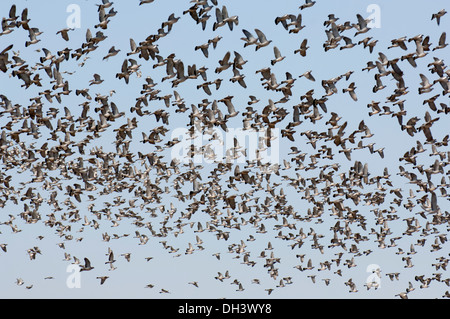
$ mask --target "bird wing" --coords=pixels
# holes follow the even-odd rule
[[[247,39],[251,41],[252,40],[256,40],[256,38],[248,31],[244,29],[242,30]]]
[[[422,86],[426,86],[430,85],[428,78],[423,74],[421,72],[420,76],[422,81],[421,85],[422,83]]]
[[[258,29],[255,29],[255,31],[257,35],[260,42],[262,43],[267,41],[266,37],[264,33]]]
[[[445,46],[446,36],[446,32],[443,32],[440,37],[439,40],[439,45],[443,46],[444,44]]]
[[[274,51],[275,58],[279,58],[281,57],[281,53],[279,49],[278,49],[275,45],[273,49]]]
[[[217,7],[215,11],[217,23],[221,23],[223,21],[223,17],[222,12],[220,9],[220,8]]]
[[[361,29],[365,29],[367,26],[367,24],[364,18],[359,14],[357,14],[358,23]]]

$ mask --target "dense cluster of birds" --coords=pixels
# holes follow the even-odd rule
[[[8,14],[2,17],[1,44],[11,36],[20,39],[22,29],[29,34],[24,47],[42,54],[38,62],[27,61],[12,45],[0,47],[0,68],[3,82],[18,80],[20,94],[29,98],[28,106],[17,103],[8,91],[1,91],[0,184],[0,206],[21,211],[7,214],[3,210],[1,253],[8,254],[8,239],[22,231],[19,223],[42,224],[55,231],[66,262],[79,264],[82,271],[98,271],[99,284],[106,285],[109,275],[100,272],[117,269],[117,254],[109,247],[103,265],[94,262],[91,256],[77,257],[65,248],[68,243],[83,240],[75,234],[92,229],[104,242],[125,237],[134,239],[137,245],[158,245],[175,257],[194,255],[214,245],[209,239],[227,243],[228,251],[214,252],[210,258],[219,260],[229,252],[245,266],[262,267],[274,281],[273,287],[264,288],[268,295],[294,282],[294,276],[304,275],[319,285],[319,277],[326,287],[343,275],[342,269],[356,267],[359,257],[370,255],[374,250],[361,248],[368,242],[399,257],[405,268],[414,268],[414,254],[429,250],[436,258],[427,262],[435,271],[431,274],[414,274],[407,287],[400,288],[396,296],[407,299],[416,288],[442,285],[442,297],[449,297],[448,259],[449,201],[449,136],[435,136],[433,126],[438,120],[445,121],[450,111],[448,103],[450,71],[440,58],[426,59],[447,47],[445,31],[432,45],[433,37],[421,34],[392,39],[392,45],[377,52],[377,40],[371,37],[357,38],[370,32],[369,21],[357,13],[355,21],[342,22],[332,13],[324,23],[323,52],[363,47],[376,57],[361,70],[354,69],[329,79],[316,79],[312,70],[297,75],[288,70],[279,82],[273,66],[282,64],[287,55],[259,28],[239,29],[239,16],[214,0],[191,0],[181,15],[171,14],[157,31],[141,41],[130,38],[130,49],[112,46],[104,56],[96,52],[109,37],[108,26],[118,13],[109,0],[103,0],[98,9],[99,22],[86,30],[85,40],[81,45],[52,52],[39,46],[43,32],[34,26],[27,9],[12,5]],[[395,85],[395,89],[386,95],[386,101],[373,101],[367,105],[369,115],[397,118],[388,124],[398,126],[398,134],[413,140],[395,167],[385,168],[380,174],[369,170],[369,164],[353,159],[363,152],[376,160],[383,160],[385,148],[370,142],[374,134],[363,119],[354,131],[332,104],[332,95],[348,94],[349,103],[360,104],[357,82],[351,81],[354,72],[374,74],[373,94]],[[236,164],[236,159],[246,155],[246,149],[236,141],[223,158],[218,158],[209,144],[191,148],[188,154],[216,160],[211,164],[197,164],[192,159],[184,163],[167,155],[180,142],[179,138],[170,139],[171,119],[178,115],[193,139],[196,134],[209,135],[211,143],[218,138],[214,130],[225,132],[240,119],[243,130],[266,131],[258,142],[258,152],[270,148],[276,137],[292,151],[282,155],[282,163],[264,163],[259,157]],[[199,58],[208,60],[225,36],[236,37],[240,46],[229,51],[211,68],[184,63],[175,53],[165,54],[158,41],[171,35],[180,19],[191,19],[199,26],[199,32],[211,28],[217,35],[202,44],[194,44],[191,49],[199,52]],[[276,17],[272,23],[277,31],[302,36],[298,49],[291,53],[301,59],[307,56],[310,45],[302,18],[314,9],[315,1],[306,0],[295,12]],[[74,88],[69,80],[74,72],[82,73],[90,59],[113,66],[112,60],[124,59],[112,80],[95,73],[85,86]],[[252,75],[273,98],[264,101],[252,90],[244,108],[229,91],[220,90],[228,71],[230,83],[245,91]],[[140,95],[133,100],[130,108],[113,101],[120,89],[93,93],[105,81],[117,81],[125,89],[141,81]],[[246,56],[256,55],[265,50],[274,50],[270,65],[254,71],[246,69]],[[423,99],[423,116],[410,116],[406,96],[413,88]],[[234,277],[223,268],[213,280],[236,284],[238,293],[246,288],[246,281]],[[417,74],[421,85],[416,89],[401,69],[415,69],[425,64],[430,72]],[[352,278],[346,278],[343,287],[353,293],[363,289],[377,289],[377,279],[359,287]],[[179,92],[190,83],[205,97],[197,104]],[[323,93],[294,86],[297,80],[321,83]],[[280,275],[282,259],[296,258],[293,274]],[[128,222],[135,228],[134,235],[107,232]],[[165,71],[163,77],[147,76],[143,64]],[[379,272],[375,275],[398,281],[402,272]],[[277,255],[277,243],[290,247],[291,257]],[[27,251],[30,261],[41,257],[41,250],[37,245]],[[70,44],[71,27],[55,33]],[[195,243],[185,239],[185,247],[177,247],[173,239],[195,236]],[[443,9],[430,17],[439,25],[447,12]],[[133,261],[133,251],[119,254],[128,262]],[[253,241],[263,243],[262,251],[254,252]],[[18,278],[16,284],[32,288],[33,284]],[[201,280],[188,280],[187,284],[201,288]],[[77,70],[64,69],[73,60],[78,64]],[[66,104],[69,98],[78,98],[79,106]],[[140,0],[143,9],[155,0]],[[28,96],[33,87],[40,91],[36,96]],[[402,188],[392,181],[403,178]],[[171,88],[169,92],[162,90],[163,82]],[[260,284],[260,278],[253,278],[251,284]],[[298,93],[301,102],[291,102]],[[280,136],[274,137],[274,129],[280,129]],[[171,293],[167,288],[161,288],[159,293]],[[45,233],[39,240],[53,236]],[[332,254],[337,258],[320,258]],[[325,230],[322,224],[332,225]]]

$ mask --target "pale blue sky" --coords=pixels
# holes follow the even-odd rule
[[[354,71],[349,81],[338,82],[339,93],[330,97],[324,117],[328,120],[331,112],[337,112],[348,125],[346,131],[349,135],[363,119],[374,135],[370,140],[376,148],[385,147],[384,160],[366,149],[353,152],[351,162],[340,152],[330,163],[338,162],[344,172],[357,160],[368,164],[371,176],[381,175],[387,166],[394,182],[408,196],[410,186],[404,178],[397,176],[400,157],[420,140],[424,141],[423,132],[412,138],[400,130],[396,119],[389,116],[368,116],[367,104],[375,100],[386,106],[385,99],[396,87],[390,76],[383,79],[386,89],[372,94],[375,70],[361,72],[368,61],[375,61],[381,51],[391,60],[415,49],[413,42],[408,42],[408,52],[399,48],[387,49],[393,39],[404,36],[429,35],[433,48],[437,43],[442,32],[450,29],[449,15],[443,17],[439,27],[430,15],[448,6],[448,1],[349,1],[318,0],[313,7],[301,11],[297,8],[304,1],[219,1],[219,6],[226,5],[229,15],[239,15],[239,23],[231,32],[226,25],[213,32],[212,27],[215,17],[213,9],[205,31],[183,12],[193,4],[188,1],[177,0],[171,1],[159,0],[140,6],[138,0],[129,1],[115,0],[113,6],[117,13],[103,32],[109,37],[91,54],[83,67],[77,66],[81,61],[69,61],[61,64],[63,75],[69,81],[72,94],[60,104],[46,102],[45,107],[69,108],[76,117],[81,111],[79,104],[85,100],[73,94],[75,90],[90,87],[90,95],[116,93],[110,98],[127,117],[120,119],[86,149],[86,158],[91,147],[101,146],[108,151],[115,151],[113,130],[125,122],[126,118],[137,117],[139,129],[134,132],[130,151],[150,152],[149,144],[140,144],[141,133],[163,124],[129,112],[140,93],[145,77],[150,76],[157,82],[162,95],[174,93],[170,81],[160,83],[166,68],[153,69],[154,61],[139,59],[137,55],[129,56],[141,64],[142,78],[133,74],[128,85],[116,77],[130,47],[130,37],[138,43],[157,30],[172,12],[181,18],[168,35],[157,42],[161,57],[173,53],[187,65],[208,66],[208,80],[223,79],[222,87],[210,97],[196,87],[202,80],[187,81],[174,89],[185,99],[187,108],[205,98],[212,100],[232,95],[235,108],[243,113],[250,95],[256,96],[262,101],[254,107],[261,111],[269,99],[277,100],[283,95],[262,88],[256,70],[270,65],[275,44],[285,56],[285,60],[271,67],[280,83],[287,71],[297,77],[292,98],[287,104],[279,104],[291,111],[284,123],[292,116],[292,105],[299,103],[301,95],[313,88],[318,96],[324,93],[320,80],[333,78],[350,70]],[[410,280],[416,289],[409,297],[428,298],[441,297],[448,288],[444,283],[433,282],[428,289],[419,289],[420,282],[414,280],[415,275],[433,276],[436,271],[431,265],[441,256],[448,257],[448,241],[439,252],[429,252],[434,235],[428,236],[426,247],[415,247],[418,252],[413,258],[414,268],[405,268],[396,247],[379,249],[373,235],[359,246],[361,251],[372,249],[372,254],[355,258],[357,267],[333,266],[331,271],[317,271],[321,261],[333,259],[337,249],[327,249],[323,255],[311,248],[310,237],[301,249],[291,249],[288,242],[274,238],[278,232],[270,227],[282,221],[267,221],[267,234],[259,234],[250,226],[240,231],[232,230],[229,241],[217,240],[215,233],[204,232],[199,235],[187,226],[183,235],[150,239],[146,245],[140,245],[134,231],[146,232],[124,219],[117,228],[111,228],[110,221],[102,220],[98,230],[88,227],[81,233],[77,232],[84,220],[72,226],[73,238],[84,237],[80,242],[59,238],[54,228],[46,227],[41,223],[25,225],[18,216],[23,210],[23,202],[16,205],[9,203],[1,210],[0,222],[6,222],[12,214],[22,232],[13,234],[8,225],[0,225],[0,243],[8,243],[8,253],[0,252],[0,298],[267,298],[267,288],[276,288],[270,297],[277,298],[392,298],[406,289]],[[43,54],[34,50],[45,48],[54,53],[67,47],[75,50],[84,42],[87,27],[95,33],[94,25],[98,24],[97,1],[4,1],[0,2],[0,12],[5,18],[13,2],[17,5],[18,16],[26,6],[31,24],[43,31],[39,43],[26,48],[27,32],[20,28],[0,38],[0,50],[12,43],[16,52],[32,66]],[[338,22],[356,22],[356,13],[368,18],[367,6],[377,4],[380,9],[381,27],[372,29],[366,34],[353,37],[355,30],[346,31],[355,43],[368,35],[379,41],[372,54],[361,46],[346,50],[337,49],[324,52],[322,45],[326,39],[323,23],[332,12],[339,18]],[[435,56],[445,59],[449,52],[447,48],[429,53],[414,70],[406,61],[399,62],[410,92],[405,96],[408,118],[418,116],[422,121],[427,106],[422,105],[423,99],[443,91],[438,83],[433,92],[422,96],[417,95],[421,72],[434,79],[427,66]],[[228,80],[232,75],[231,68],[217,75],[214,70],[227,51],[237,51],[248,61],[242,72],[246,77],[247,90]],[[0,92],[16,103],[25,105],[44,88],[21,89],[22,80],[2,74]],[[81,289],[69,289],[66,285],[68,261],[63,261],[65,251],[80,259],[88,257],[95,268],[81,274]],[[81,28],[69,32],[70,42],[65,42],[56,32],[66,27],[67,7],[73,3],[79,4],[81,11]],[[320,242],[327,248],[332,233],[329,229],[337,221],[325,211],[323,224],[307,223],[297,225],[296,234],[302,227],[306,234],[311,228],[325,236]],[[270,240],[275,256],[281,258],[277,280],[269,277],[262,258],[256,258]],[[246,243],[252,260],[258,261],[254,268],[241,264],[242,260],[227,252],[230,244],[246,241],[250,233],[258,240]],[[253,47],[244,48],[242,28],[254,33],[255,28],[261,29],[272,44],[255,52]],[[274,21],[277,16],[301,13],[306,27],[297,34],[290,34]],[[380,265],[382,273],[380,289],[367,291],[364,285],[369,274],[365,269],[372,264]],[[311,207],[297,192],[283,184],[289,203],[302,215]],[[308,154],[314,151],[298,134],[295,143],[281,141],[280,162],[294,145]],[[403,219],[415,214],[396,206],[399,221],[390,222],[393,237],[406,231]],[[217,35],[223,36],[215,50],[210,47],[208,58],[194,48]],[[440,113],[441,120],[433,125],[433,136],[440,141],[448,132],[445,115]],[[169,128],[186,127],[188,113],[171,113]],[[294,266],[301,263],[295,254],[306,254],[304,265],[310,257],[316,268],[311,271],[299,272]],[[195,243],[197,234],[203,239],[205,250],[184,255],[189,243]],[[373,206],[351,205],[374,224]],[[418,233],[413,236],[405,236],[397,242],[405,251],[420,238]],[[324,119],[317,126],[305,120],[296,132],[325,129]],[[106,263],[108,246],[115,252],[117,270],[109,271]],[[310,47],[305,58],[292,53],[306,37]],[[351,81],[356,83],[357,103],[342,91]],[[180,257],[176,258],[161,247],[161,239],[179,249]],[[130,234],[125,238],[103,242],[102,234],[106,232],[110,234]],[[27,249],[37,246],[43,251],[35,260],[28,260]],[[94,203],[99,210],[118,193],[98,198]],[[14,173],[12,185],[17,188],[30,176]],[[106,61],[101,60],[113,45],[122,52]],[[77,203],[81,215],[93,219],[86,207],[92,202]],[[357,283],[358,293],[350,293],[344,283],[350,278]],[[222,283],[213,278],[227,269],[232,278]],[[277,289],[280,279],[291,275],[293,284]],[[101,85],[89,86],[95,72],[105,80]],[[297,76],[312,69],[316,83]],[[450,206],[445,198],[439,198],[441,212],[448,211]],[[390,281],[385,273],[400,272],[400,281]],[[237,286],[229,284],[237,278],[246,290],[237,293]],[[163,101],[150,103],[150,109],[165,108]],[[229,125],[242,126],[242,118],[239,114]],[[205,165],[203,182],[207,181],[212,166]],[[42,205],[41,216],[51,213],[51,206]],[[173,197],[168,193],[162,202],[168,208]],[[185,210],[186,204],[173,202],[179,212]],[[96,276],[110,276],[101,286]],[[389,201],[395,197],[389,194],[383,208],[389,209]],[[192,220],[206,222],[208,216],[197,216]],[[132,253],[129,264],[120,254]],[[429,166],[435,158],[420,157]],[[22,278],[25,283],[22,287],[15,284],[16,278]],[[253,277],[261,280],[261,285],[251,284]],[[314,171],[300,173],[306,177],[315,175]],[[339,268],[343,270],[341,277],[332,273]],[[316,284],[311,283],[310,274],[316,274]],[[331,278],[330,286],[325,286],[323,278]],[[44,136],[35,143],[40,146],[48,136]],[[1,127],[7,123],[6,117],[0,117]],[[199,288],[189,285],[190,281],[198,281]],[[211,255],[221,251],[220,261]],[[171,292],[167,295],[158,293],[163,288]],[[157,227],[161,217],[150,221]],[[132,194],[125,192],[121,195],[128,200]],[[155,284],[153,289],[144,288],[148,283]],[[447,97],[440,97],[440,101],[449,104]],[[446,232],[445,225],[439,225],[439,231]],[[377,189],[373,185],[360,192]],[[353,256],[345,254],[342,263]],[[48,85],[45,73],[41,71],[41,76]],[[271,182],[282,178],[272,175]],[[65,242],[65,250],[56,245]],[[169,153],[165,152],[166,161],[170,162]],[[352,225],[354,232],[362,229]],[[146,256],[155,257],[147,263]],[[249,190],[244,186],[238,193]],[[70,160],[78,160],[75,153]],[[43,234],[44,240],[35,239]]]

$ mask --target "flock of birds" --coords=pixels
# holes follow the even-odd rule
[[[396,296],[406,298],[416,289],[442,284],[442,297],[449,297],[448,259],[449,201],[449,135],[440,138],[433,133],[433,125],[450,114],[448,102],[450,72],[442,59],[435,57],[427,65],[430,73],[417,75],[422,80],[416,92],[423,97],[423,118],[409,115],[407,95],[413,88],[404,75],[404,68],[416,69],[428,57],[446,48],[446,33],[442,32],[436,44],[430,36],[423,34],[393,39],[387,50],[397,57],[392,58],[377,49],[377,40],[369,36],[358,39],[370,31],[369,22],[357,13],[355,21],[340,22],[332,13],[324,23],[325,31],[324,52],[362,47],[377,57],[361,70],[352,70],[329,79],[316,79],[311,70],[301,74],[285,73],[279,82],[272,69],[286,58],[273,39],[269,39],[261,29],[239,29],[239,16],[228,13],[227,7],[216,0],[192,0],[179,17],[172,13],[156,32],[138,43],[131,37],[129,50],[112,46],[104,56],[96,52],[109,37],[108,26],[118,13],[110,0],[103,0],[98,9],[99,22],[86,30],[85,41],[80,46],[53,51],[38,46],[43,33],[34,25],[27,8],[20,9],[14,4],[2,21],[1,44],[25,30],[29,35],[24,48],[42,53],[38,62],[28,61],[11,45],[0,47],[0,68],[3,81],[20,81],[19,93],[25,96],[35,87],[41,92],[29,98],[28,106],[16,103],[8,91],[1,92],[0,183],[0,206],[17,210],[2,221],[1,254],[8,254],[8,238],[22,232],[18,221],[28,224],[42,224],[56,232],[66,262],[79,264],[81,271],[98,271],[99,284],[104,285],[112,274],[101,274],[102,267],[89,256],[75,257],[64,247],[70,242],[83,240],[75,237],[88,229],[100,234],[103,242],[132,236],[138,245],[159,245],[175,257],[194,255],[207,248],[206,236],[228,243],[228,251],[213,253],[211,258],[219,260],[228,252],[246,266],[263,268],[276,285],[265,289],[268,295],[294,282],[293,275],[280,275],[279,268],[286,256],[277,256],[276,242],[287,245],[297,261],[295,276],[304,274],[314,282],[325,272],[324,287],[333,284],[335,277],[342,277],[342,269],[355,267],[359,258],[374,252],[361,248],[368,242],[397,254],[406,268],[414,268],[414,254],[427,249],[437,257],[429,262],[435,271],[432,275],[416,274],[405,288],[400,288]],[[344,161],[350,162],[364,149],[375,161],[384,159],[384,147],[377,148],[369,141],[374,135],[363,119],[355,131],[347,132],[351,125],[333,108],[332,95],[348,94],[349,103],[359,104],[358,85],[351,79],[354,72],[374,73],[374,94],[395,84],[395,89],[387,94],[386,100],[368,103],[369,115],[396,118],[390,125],[398,125],[398,132],[414,141],[399,160],[398,172],[385,168],[381,175],[369,170],[369,164],[356,160],[346,171]],[[171,130],[170,118],[183,115],[191,135],[204,134],[215,140],[214,130],[227,131],[241,116],[243,130],[267,130],[258,143],[258,150],[269,149],[274,139],[272,131],[279,128],[281,142],[292,146],[280,164],[263,163],[260,158],[240,164],[233,162],[246,151],[237,141],[224,158],[217,158],[209,144],[198,148],[192,146],[188,155],[217,159],[213,164],[182,163],[165,155],[181,140],[168,138]],[[208,60],[224,36],[223,28],[240,37],[241,53],[231,50],[211,68],[186,65],[173,53],[165,55],[158,41],[171,35],[180,19],[191,19],[203,30],[210,27],[217,35],[203,44],[193,44],[192,49]],[[73,74],[64,67],[75,60],[79,73],[90,59],[109,64],[123,56],[123,60],[114,80],[125,86],[134,86],[142,78],[142,88],[129,111],[112,101],[119,89],[104,93],[92,92],[105,81],[101,74],[95,73],[85,87],[73,88],[68,79]],[[274,50],[270,65],[254,71],[265,91],[275,97],[265,102],[252,92],[245,107],[234,102],[232,93],[221,92],[222,75],[230,73],[229,81],[246,90],[251,71],[246,70],[246,55],[257,54],[265,50]],[[306,0],[297,12],[275,17],[274,28],[303,37],[293,54],[301,59],[308,55],[309,44],[302,17],[312,11],[316,1]],[[189,82],[205,93],[205,99],[189,106],[190,97],[179,93]],[[214,280],[236,284],[238,293],[246,288],[245,280],[232,277],[229,271],[220,270]],[[304,92],[294,84],[301,79],[322,84],[323,93],[312,90]],[[351,277],[344,284],[352,294],[362,289],[377,289],[377,279],[360,288]],[[112,228],[122,226],[127,220],[135,229],[135,234],[108,234]],[[111,271],[117,268],[117,254],[109,247],[104,263]],[[194,233],[196,242],[185,242],[186,247],[178,247],[170,241]],[[166,71],[161,79],[146,75],[142,65]],[[308,249],[337,256],[331,260],[312,257]],[[41,257],[41,250],[37,245],[27,251],[30,261]],[[377,276],[398,280],[402,272],[376,272]],[[65,28],[55,33],[68,43],[73,29]],[[115,150],[109,151],[103,137],[112,133]],[[439,25],[447,12],[443,9],[430,17]],[[252,241],[265,243],[262,251],[253,253]],[[78,106],[63,106],[73,96],[82,101]],[[395,185],[394,178],[402,178],[410,190]],[[130,263],[133,252],[124,252],[119,255]],[[171,87],[173,94],[159,89],[163,82]],[[18,277],[16,285],[34,286]],[[327,231],[319,230],[322,223],[332,223]],[[301,94],[300,103],[293,103],[292,95]],[[201,281],[191,280],[187,283],[201,288]],[[143,8],[155,0],[139,0]],[[304,129],[308,124],[325,130]],[[260,278],[253,278],[251,284],[260,284]],[[161,288],[160,293],[171,293],[167,288]],[[39,240],[53,236],[45,233]],[[401,234],[392,229],[404,228]]]

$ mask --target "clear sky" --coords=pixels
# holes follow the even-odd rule
[[[388,167],[392,186],[386,185],[386,201],[378,207],[367,205],[344,199],[344,203],[367,219],[367,230],[351,223],[352,232],[367,236],[370,240],[357,244],[360,252],[371,250],[370,254],[357,256],[338,247],[328,248],[334,233],[329,229],[338,221],[331,214],[331,205],[327,205],[320,222],[287,220],[297,229],[282,228],[283,234],[316,231],[325,253],[312,248],[312,234],[306,238],[302,247],[290,248],[293,242],[276,238],[282,218],[262,220],[268,233],[260,234],[250,223],[238,229],[220,228],[231,233],[228,240],[218,240],[215,232],[196,233],[197,223],[212,222],[203,204],[190,220],[182,219],[184,233],[175,236],[177,221],[186,212],[191,199],[181,202],[174,197],[173,175],[159,185],[169,192],[161,195],[161,203],[152,203],[141,209],[142,200],[134,197],[134,190],[103,194],[104,185],[96,184],[97,191],[83,192],[81,203],[72,198],[75,208],[63,204],[67,196],[66,185],[85,184],[69,170],[73,180],[62,180],[62,189],[43,189],[44,183],[28,183],[33,177],[31,170],[9,169],[2,163],[2,174],[11,175],[10,186],[19,192],[17,205],[2,192],[4,206],[0,210],[0,244],[7,243],[7,252],[0,251],[0,298],[352,298],[393,298],[411,283],[416,289],[407,296],[411,298],[441,298],[449,287],[444,282],[432,281],[429,288],[421,288],[416,276],[435,277],[434,273],[442,273],[442,279],[449,277],[447,271],[433,267],[439,257],[449,258],[449,243],[445,242],[438,251],[430,251],[438,234],[448,233],[448,223],[434,226],[438,232],[427,235],[425,247],[415,246],[417,255],[408,256],[409,246],[424,238],[420,232],[405,236],[406,218],[416,217],[423,228],[427,221],[417,214],[424,210],[417,203],[411,212],[405,208],[410,189],[418,189],[398,174],[400,165],[426,181],[426,177],[399,159],[420,141],[427,150],[416,158],[426,169],[437,159],[421,131],[410,137],[391,115],[369,115],[368,104],[375,100],[397,112],[398,108],[385,100],[397,87],[392,75],[382,78],[385,89],[373,93],[375,70],[363,71],[369,61],[377,61],[380,51],[391,60],[416,51],[414,41],[406,42],[407,50],[389,48],[392,39],[429,35],[432,49],[437,45],[442,32],[450,29],[450,15],[443,16],[439,25],[430,17],[441,9],[448,8],[448,1],[346,1],[317,0],[313,7],[300,10],[301,1],[218,1],[218,8],[226,6],[229,16],[239,16],[239,23],[230,30],[227,25],[212,30],[216,18],[214,5],[204,30],[185,12],[194,2],[156,0],[152,3],[139,5],[139,0],[126,1],[114,0],[112,6],[117,13],[102,32],[108,37],[86,59],[62,61],[59,72],[73,91],[60,102],[42,99],[44,110],[59,109],[58,117],[64,116],[66,106],[76,119],[81,114],[84,97],[75,94],[76,89],[88,88],[91,96],[90,115],[98,121],[96,94],[108,96],[124,114],[85,147],[85,154],[78,154],[76,146],[66,162],[78,163],[80,157],[88,168],[91,149],[102,147],[105,152],[115,152],[116,129],[127,123],[127,119],[136,118],[138,126],[132,133],[128,149],[135,154],[156,152],[155,145],[141,143],[142,135],[163,124],[169,130],[160,145],[169,141],[173,130],[187,127],[191,105],[198,105],[203,99],[218,100],[230,95],[239,115],[229,120],[228,128],[240,128],[250,94],[261,100],[252,107],[261,114],[269,100],[278,101],[284,94],[263,88],[259,70],[269,66],[280,84],[288,71],[296,79],[289,102],[276,104],[290,112],[277,128],[282,129],[292,120],[293,106],[301,103],[301,96],[313,88],[316,99],[325,94],[321,82],[352,71],[349,80],[341,79],[337,84],[338,92],[326,100],[327,112],[319,108],[323,118],[315,123],[302,116],[293,142],[284,138],[279,141],[279,162],[290,161],[293,146],[307,154],[304,165],[311,163],[309,155],[318,153],[301,133],[310,131],[327,132],[332,111],[341,117],[339,124],[347,122],[346,137],[363,121],[375,136],[362,140],[364,144],[374,143],[374,149],[384,148],[384,159],[366,148],[353,151],[350,162],[332,142],[317,144],[331,146],[335,155],[331,160],[321,159],[319,165],[339,163],[340,167],[333,177],[336,183],[358,161],[369,166],[370,177],[383,175],[384,168]],[[17,16],[28,7],[29,25],[42,31],[40,42],[25,47],[29,32],[16,27],[12,33],[0,36],[0,51],[12,44],[9,59],[16,53],[32,69],[44,55],[43,47],[54,54],[66,48],[76,51],[85,42],[87,28],[95,35],[99,21],[98,5],[101,1],[4,1],[0,2],[1,16],[7,18],[12,4],[17,6]],[[431,93],[418,94],[422,73],[432,81],[438,78],[427,65],[436,57],[446,60],[450,50],[446,47],[417,60],[417,68],[412,67],[405,59],[398,62],[409,93],[403,96],[407,120],[417,115],[422,125],[425,112],[441,119],[432,126],[433,137],[440,142],[448,132],[446,114],[430,110],[423,100],[441,93],[437,103],[450,103],[438,82]],[[188,80],[173,88],[171,80],[161,81],[166,74],[166,67],[153,68],[156,61],[130,54],[130,37],[138,44],[157,31],[172,13],[179,18],[168,35],[156,41],[160,56],[165,58],[174,53],[184,64],[207,68],[208,81],[222,79],[220,88],[210,85],[212,96],[207,95],[198,85],[204,82],[201,78]],[[147,77],[154,79],[159,97],[178,92],[189,110],[184,113],[175,112],[176,106],[166,107],[163,100],[151,101],[146,109],[152,112],[161,109],[170,113],[169,124],[164,124],[151,115],[141,117],[132,112]],[[373,14],[376,25],[365,34],[355,35],[355,28],[341,32],[356,44],[354,48],[323,50],[327,38],[324,24],[330,13],[339,18],[336,23],[357,22],[357,13],[366,18]],[[153,237],[148,229],[132,223],[133,219],[122,218],[116,227],[103,214],[98,229],[82,225],[86,218],[91,222],[96,218],[91,209],[101,212],[120,195],[125,204],[110,208],[112,219],[135,198],[136,204],[132,211],[141,215],[144,224],[150,221],[157,233],[165,218],[173,229],[164,237]],[[30,106],[32,98],[54,85],[43,70],[36,69],[42,79],[42,86],[21,87],[23,81],[10,74],[19,67],[9,68],[8,72],[0,74],[0,92],[15,104]],[[279,195],[282,187],[287,201],[301,217],[313,206],[282,177],[295,178],[297,173],[306,178],[318,177],[319,169],[295,171],[295,162],[291,162],[292,168],[270,176],[270,183],[280,183],[273,192]],[[386,246],[397,236],[397,247],[380,248],[370,228],[381,231],[373,212],[375,208],[390,210],[394,207],[399,219],[389,222],[391,234],[386,237]],[[234,60],[234,51],[240,53],[247,62],[241,71],[245,76],[246,89],[230,80],[233,74],[230,68],[220,73],[213,72],[228,51]],[[44,199],[38,211],[43,219],[28,225],[19,217],[29,199],[20,200],[30,186]],[[82,261],[87,256],[95,269],[80,273],[80,288],[70,288],[67,284],[74,255]],[[43,127],[39,139],[20,134],[24,147],[39,149],[46,141],[50,147],[66,137],[59,132],[57,142],[50,139],[49,130]],[[274,21],[278,16],[300,13],[305,27],[297,33],[290,33]],[[244,47],[243,28],[256,36],[255,28],[261,30],[272,43],[256,51],[253,46]],[[117,78],[125,59],[136,59],[140,71],[131,75],[128,84]],[[371,265],[378,265],[381,270],[380,288],[367,290],[365,286]],[[68,217],[60,223],[72,227],[61,238],[57,228],[43,224],[53,212],[59,221],[63,213]],[[279,273],[276,279],[269,276],[264,258],[258,258],[261,251],[281,259],[275,265]],[[228,174],[218,183],[231,194],[239,196],[252,189],[239,181],[235,190],[227,187]],[[79,18],[80,26],[69,32],[69,42],[56,33],[67,27],[67,20],[72,17]],[[195,48],[216,36],[222,36],[215,49],[210,45],[208,58]],[[243,241],[256,266],[242,265],[244,253],[234,252]],[[202,163],[201,181],[207,189],[213,164]],[[339,252],[344,252],[340,266],[333,263],[331,270],[319,271],[322,262],[334,260]],[[444,216],[450,208],[448,200],[437,190],[439,208]],[[260,204],[273,197],[265,188],[254,192]],[[367,37],[378,41],[372,52],[357,43]],[[57,191],[61,212],[46,202],[53,191]],[[293,53],[304,39],[308,40],[308,49],[305,57]],[[448,168],[443,167],[445,173],[432,176],[433,185],[438,186],[443,176],[448,186]],[[355,81],[357,101],[353,101],[349,94],[341,91]],[[391,203],[397,197],[388,190],[401,189],[403,200],[400,206]],[[272,66],[275,45],[286,58]],[[108,248],[114,251],[116,270],[109,271]],[[377,183],[357,189],[363,194],[377,191]],[[238,221],[249,220],[256,210],[243,214],[234,213]],[[357,284],[358,293],[350,293],[346,283],[350,279]],[[144,246],[135,235],[136,230],[150,237]],[[31,261],[27,250],[37,246],[41,252]],[[295,265],[305,266],[310,258],[315,269],[299,271]],[[159,153],[168,166],[171,160],[170,149]],[[98,85],[88,85],[96,72],[104,81]],[[90,134],[83,131],[70,138],[77,143]],[[11,119],[4,112],[0,117],[2,131]],[[115,56],[104,59],[112,45],[121,51]],[[108,241],[101,240],[105,234],[129,235]],[[223,219],[229,213],[221,201],[217,206]],[[315,78],[314,82],[299,76],[310,69]],[[81,219],[71,223],[69,213],[76,209]],[[227,271],[231,278],[221,282],[214,277]],[[162,240],[179,251],[174,254],[163,248]],[[279,287],[281,279],[292,276],[292,284]],[[8,222],[11,217],[21,231],[15,234]],[[406,269],[403,257],[411,257],[414,267]],[[153,168],[148,175],[152,183],[159,177]],[[348,267],[343,263],[353,257],[357,267]],[[192,184],[186,183],[180,190],[187,194],[192,188]],[[59,170],[48,171],[48,177],[61,177]],[[190,242],[196,248],[192,254],[184,254]],[[173,218],[168,218],[171,202],[176,209]],[[386,274],[398,272],[399,279],[390,280]],[[19,130],[23,124],[22,120],[13,124],[13,131]],[[225,104],[218,102],[222,114],[228,114]],[[203,250],[196,245],[196,236],[201,237]],[[238,280],[245,290],[239,291],[233,280]],[[138,159],[134,164],[138,170],[145,171]],[[428,193],[418,191],[414,201]],[[132,253],[129,263],[121,254]],[[135,189],[146,186],[142,182],[135,182]],[[448,146],[441,146],[438,151],[449,152]],[[109,276],[101,286],[99,276]],[[23,279],[24,285],[16,285],[16,278]],[[188,172],[190,168],[180,165],[181,172]],[[146,208],[156,209],[152,218]],[[402,255],[396,254],[399,247],[406,252]],[[70,254],[70,260],[64,260],[64,253]],[[81,11],[70,11],[74,4]],[[274,250],[266,250],[270,241]],[[331,279],[328,287],[322,279]],[[306,256],[303,262],[295,255]],[[261,284],[251,283],[257,277]],[[334,273],[342,269],[342,277]],[[257,205],[252,198],[248,205]],[[347,240],[347,249],[354,242]],[[314,284],[309,275],[316,275]],[[188,283],[198,281],[198,287]],[[274,211],[273,201],[268,210]],[[448,162],[448,155],[440,161]],[[250,234],[256,241],[248,241]],[[115,159],[123,164],[127,160]]]

